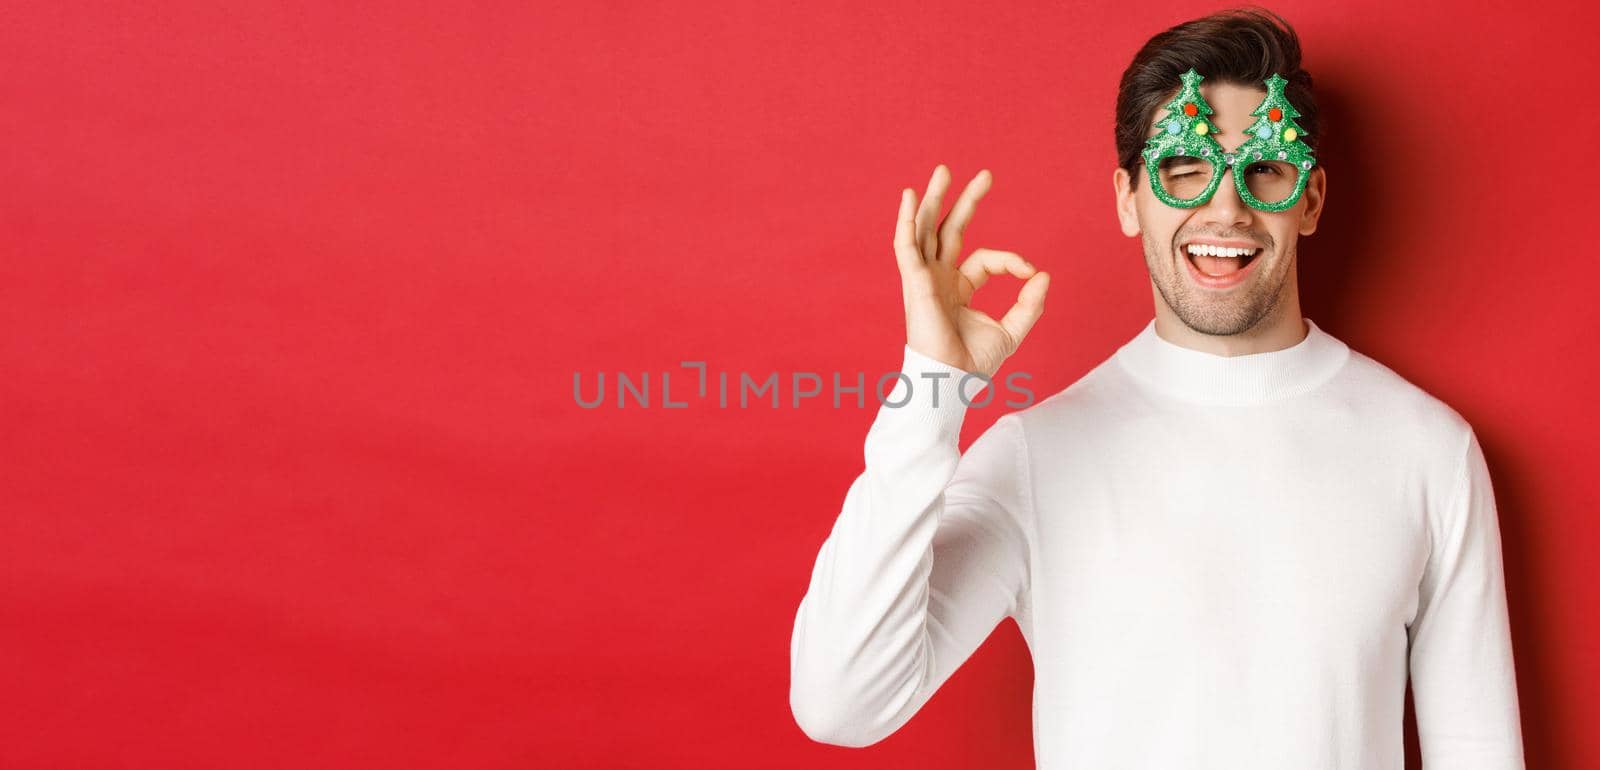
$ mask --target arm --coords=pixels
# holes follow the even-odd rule
[[[1423,765],[1431,770],[1523,770],[1524,762],[1496,505],[1484,455],[1476,437],[1470,430],[1451,501],[1431,519],[1432,551],[1421,583],[1417,616],[1409,627],[1410,672]]]
[[[989,172],[980,170],[941,220],[940,213],[951,176],[943,164],[937,166],[920,206],[912,189],[902,189],[893,242],[906,316],[903,374],[876,415],[865,442],[865,471],[852,483],[833,529],[819,551],[807,591],[797,611],[791,642],[791,709],[802,730],[820,742],[862,747],[881,740],[906,722],[1007,613],[1016,613],[1027,574],[1028,542],[1019,523],[1023,499],[1032,499],[1025,477],[1020,418],[1008,414],[977,439],[964,457],[958,451],[959,430],[967,408],[956,392],[967,371],[992,378],[1041,316],[1049,278],[1016,253],[979,248],[957,267],[963,231],[990,182]],[[998,321],[968,305],[973,295],[995,274],[1024,279],[1017,301]],[[968,400],[985,386],[975,377],[967,385]]]
[[[920,354],[907,346],[901,371],[911,378],[910,401],[899,409],[882,405],[865,441],[865,471],[853,481],[833,530],[819,551],[808,589],[797,611],[791,644],[791,707],[798,725],[817,742],[863,747],[883,739],[908,721],[1004,618],[1017,612],[1028,581],[1027,503],[1030,499],[1020,425],[1015,416],[1002,417],[961,456],[957,443],[966,408],[956,393],[963,371]],[[886,399],[896,404],[908,394],[903,380]],[[975,377],[966,390],[968,401],[983,384]],[[949,374],[941,381],[921,377],[924,372]]]

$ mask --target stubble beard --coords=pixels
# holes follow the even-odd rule
[[[1236,287],[1220,297],[1194,286],[1184,272],[1190,268],[1176,261],[1188,258],[1174,250],[1159,249],[1147,236],[1143,241],[1147,268],[1164,301],[1186,326],[1200,333],[1217,336],[1236,335],[1252,329],[1270,315],[1279,301],[1295,252],[1290,250],[1280,261],[1253,265],[1253,273],[1243,285]],[[1256,261],[1266,259],[1272,248],[1269,244]]]

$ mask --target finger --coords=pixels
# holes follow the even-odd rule
[[[916,234],[918,247],[925,260],[935,260],[938,254],[935,231],[943,204],[943,195],[949,184],[950,174],[945,164],[939,164],[933,172],[924,198],[916,216]]]
[[[904,188],[901,192],[901,197],[894,238],[894,249],[898,266],[902,273],[923,266],[923,258],[917,247],[914,231],[915,226],[914,215],[916,200],[915,192],[910,188]]]
[[[1037,269],[1017,253],[984,248],[980,248],[973,251],[960,267],[960,272],[971,284],[974,292],[983,286],[991,275],[1010,274],[1020,279],[1030,279]]]
[[[953,261],[959,257],[964,230],[974,214],[977,203],[991,187],[992,176],[988,170],[984,168],[966,186],[941,225],[938,233],[939,259]]]
[[[1038,272],[1026,282],[1019,293],[1018,300],[999,322],[1011,338],[1014,344],[1019,345],[1042,314],[1049,281],[1048,273]]]

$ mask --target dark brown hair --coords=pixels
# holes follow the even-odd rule
[[[1227,10],[1179,24],[1152,37],[1137,53],[1121,77],[1116,106],[1115,140],[1119,165],[1130,173],[1135,190],[1141,175],[1136,172],[1156,112],[1178,93],[1181,75],[1192,67],[1205,78],[1205,84],[1227,83],[1265,90],[1264,81],[1275,72],[1286,80],[1285,96],[1301,114],[1296,120],[1305,130],[1305,143],[1314,150],[1320,142],[1320,128],[1311,75],[1301,68],[1301,49],[1297,35],[1284,19],[1268,9],[1254,6]]]

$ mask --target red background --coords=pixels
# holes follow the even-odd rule
[[[1040,397],[1066,386],[1134,334],[1153,312],[1138,243],[1121,236],[1112,210],[1112,111],[1118,74],[1149,35],[1220,6],[1168,2],[1014,5],[830,2],[636,6],[443,4],[10,4],[0,36],[3,190],[0,277],[0,767],[261,767],[1014,768],[1031,766],[1030,662],[1009,620],[908,726],[876,747],[852,751],[808,742],[787,711],[789,632],[815,556],[859,467],[871,408],[726,408],[687,396],[684,360],[705,360],[714,372],[893,371],[904,327],[890,240],[899,193],[947,162],[961,185],[982,167],[996,177],[966,243],[1018,251],[1054,274],[1046,315],[1007,370],[1030,372]],[[1599,111],[1591,11],[1566,3],[1279,3],[1303,38],[1324,111],[1329,211],[1300,252],[1305,314],[1462,411],[1484,442],[1499,498],[1530,768],[1600,767],[1596,717],[1594,352],[1593,219]],[[689,409],[577,407],[572,376],[666,371]],[[1002,309],[1019,284],[998,278],[977,304]],[[965,442],[1005,411],[999,404],[969,414]]]

